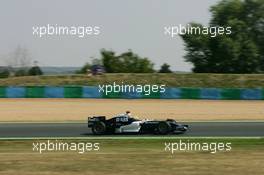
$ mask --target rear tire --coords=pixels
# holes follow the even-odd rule
[[[98,135],[100,135],[105,134],[106,128],[106,127],[105,123],[104,123],[100,121],[95,123],[94,124],[92,128],[92,130],[93,134]]]
[[[160,134],[164,135],[169,133],[171,129],[171,127],[169,123],[164,121],[165,122],[159,122],[158,126],[157,127],[158,134]]]

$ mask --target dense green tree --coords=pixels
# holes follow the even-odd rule
[[[214,38],[209,35],[186,34],[181,36],[185,43],[187,53],[185,57],[186,61],[193,63],[194,67],[192,71],[197,72],[234,73],[258,73],[264,71],[264,0],[223,0],[211,8],[212,18],[208,27],[231,27],[232,34],[228,35],[218,35]],[[202,24],[191,23],[192,26],[203,28]]]
[[[159,73],[172,73],[172,71],[170,69],[170,65],[166,63],[165,62],[162,66],[161,64],[161,67],[159,71]]]

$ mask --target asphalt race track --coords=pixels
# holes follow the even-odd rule
[[[88,129],[86,123],[0,123],[0,138],[17,137],[88,137],[93,136],[90,129]],[[232,136],[237,137],[260,137],[264,136],[264,122],[185,122],[190,126],[190,130],[187,133],[178,135],[169,135],[172,136],[178,136],[176,137],[182,136],[189,137],[187,136],[208,137],[223,137],[227,136],[232,137]],[[114,135],[105,135],[111,137]],[[154,134],[150,136],[155,136]]]

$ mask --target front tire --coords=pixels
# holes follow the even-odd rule
[[[167,134],[171,131],[171,127],[169,123],[167,122],[159,122],[159,123],[157,127],[158,134],[162,134],[163,135]]]
[[[93,125],[92,130],[93,134],[98,135],[100,135],[105,134],[106,130],[106,126],[105,123],[104,123],[100,121],[100,122],[93,123],[95,124]]]

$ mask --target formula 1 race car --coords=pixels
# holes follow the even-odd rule
[[[107,120],[105,116],[100,116],[88,117],[88,128],[91,128],[93,134],[97,135],[110,134],[132,133],[145,134],[159,134],[163,135],[173,133],[179,133],[177,134],[185,133],[188,129],[188,125],[185,125],[177,123],[176,121],[172,119],[168,119],[163,121],[151,120],[139,120],[126,115],[119,115]]]

